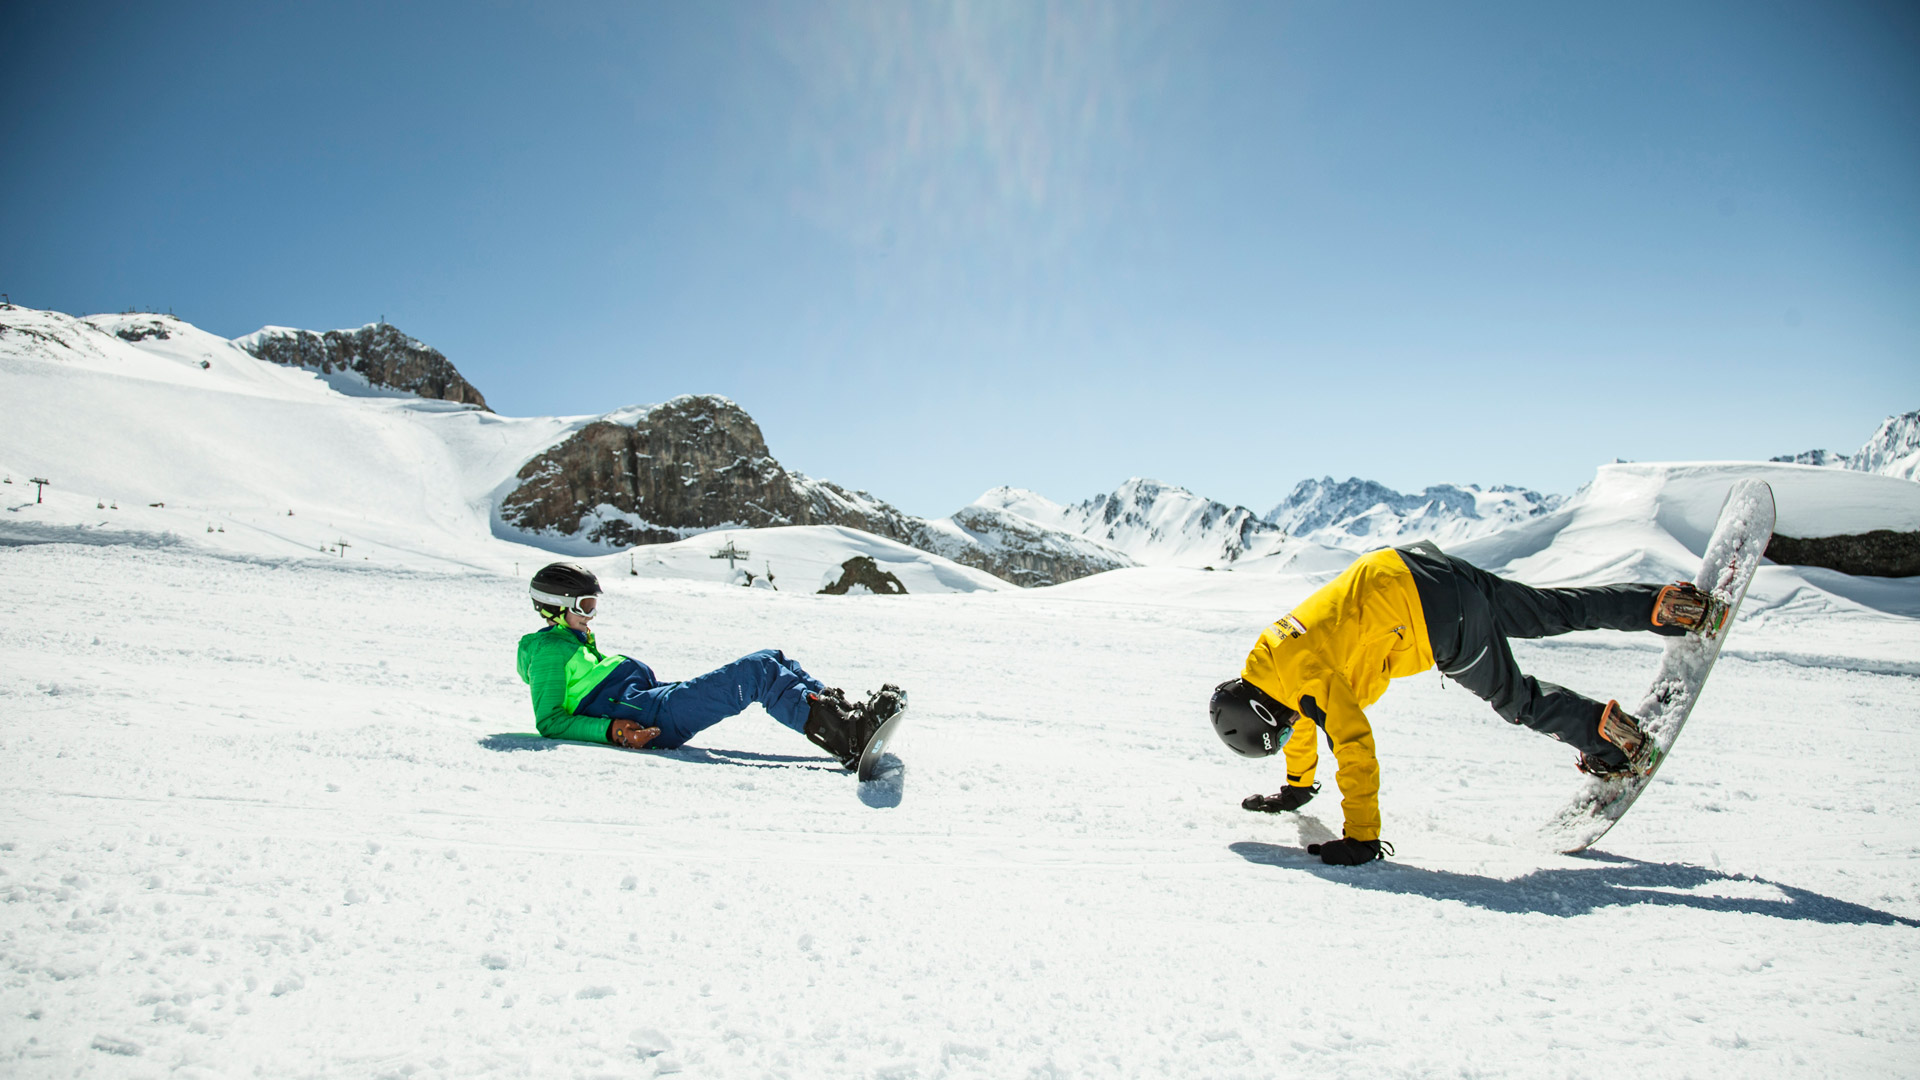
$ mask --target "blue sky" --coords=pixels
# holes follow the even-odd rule
[[[0,285],[16,302],[74,312],[155,307],[231,337],[270,323],[322,329],[385,319],[442,350],[507,415],[596,413],[688,392],[722,392],[754,413],[781,462],[934,516],[1004,482],[1075,501],[1142,474],[1265,511],[1303,477],[1360,475],[1406,489],[1441,482],[1513,483],[1568,493],[1610,459],[1757,458],[1814,447],[1853,450],[1887,414],[1920,408],[1920,12],[1911,4],[1749,3],[1122,3],[353,4],[13,5],[0,88]]]

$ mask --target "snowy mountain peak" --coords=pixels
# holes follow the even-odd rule
[[[1893,476],[1909,480],[1920,481],[1920,409],[1887,418],[1875,433],[1849,461],[1848,466],[1855,470]]]
[[[764,451],[764,441],[757,424],[738,404],[719,394],[684,394],[659,403],[633,405],[614,410],[599,417],[600,421],[627,427],[635,427],[645,423],[657,414],[676,414],[722,416],[743,418],[745,424],[751,427],[754,438],[759,440]]]
[[[1304,480],[1264,518],[1291,535],[1333,546],[1360,549],[1427,539],[1443,544],[1481,536],[1553,511],[1565,500],[1560,496],[1543,494],[1515,486],[1435,485],[1416,493],[1402,493],[1377,482],[1352,477],[1341,483],[1328,476],[1319,480]]]
[[[1771,458],[1773,462],[1793,463],[1882,474],[1920,482],[1920,409],[1902,414],[1888,417],[1856,453],[1847,455],[1827,450],[1813,450]]]

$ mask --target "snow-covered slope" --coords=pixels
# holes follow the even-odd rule
[[[71,316],[8,305],[0,310],[0,480],[8,481],[0,538],[192,546],[253,557],[330,557],[416,567],[479,568],[504,574],[537,566],[558,550],[578,555],[605,555],[607,548],[547,538],[537,547],[499,518],[500,500],[528,459],[601,417],[510,418],[456,403],[371,387],[350,372],[319,373],[259,360],[234,343],[164,315]],[[864,553],[927,589],[987,589],[979,573],[942,558],[835,529],[817,529],[771,543],[795,562],[826,565]],[[668,558],[657,563],[708,579],[710,566]],[[27,481],[36,476],[52,481],[40,502]]]
[[[581,560],[605,580],[632,577],[771,586],[775,591],[811,593],[840,576],[842,563],[856,556],[872,557],[881,568],[899,578],[909,594],[995,591],[1016,588],[995,575],[861,530],[837,526],[790,526],[755,529],[719,530],[671,543],[643,545],[625,553],[590,555]],[[747,554],[738,560],[720,557],[729,548]]]
[[[1235,758],[1211,734],[1204,703],[1269,621],[1311,591],[1314,579],[1168,568],[1124,570],[1053,589],[875,600],[613,575],[599,640],[676,680],[769,646],[855,693],[891,679],[913,693],[893,780],[863,786],[755,707],[675,751],[626,752],[517,737],[533,725],[512,642],[533,627],[521,577],[324,560],[245,560],[196,552],[44,544],[0,549],[0,1070],[6,1077],[501,1077],[1213,1078],[1910,1077],[1920,1054],[1913,976],[1920,963],[1920,678],[1885,676],[1832,642],[1830,615],[1779,616],[1822,665],[1752,655],[1752,617],[1744,614],[1682,741],[1649,793],[1595,853],[1577,859],[1536,851],[1529,837],[1579,780],[1565,747],[1498,719],[1480,700],[1431,676],[1401,680],[1367,712],[1378,737],[1387,862],[1328,868],[1304,850],[1341,828],[1333,785],[1299,814],[1247,814],[1240,799],[1285,784],[1279,763]],[[1648,635],[1587,635],[1516,645],[1528,672],[1601,696],[1638,690],[1656,663]]]
[[[1243,559],[1260,557],[1279,551],[1287,538],[1244,507],[1230,507],[1181,488],[1134,477],[1112,492],[1066,507],[1028,490],[1006,487],[992,489],[977,499],[975,505],[1018,515],[1047,527],[1087,537],[1141,565],[1201,566],[1230,564]]]
[[[1478,486],[1437,485],[1417,493],[1403,494],[1376,482],[1353,478],[1341,483],[1329,478],[1303,481],[1264,518],[1294,536],[1359,551],[1422,540],[1451,544],[1492,533],[1551,512],[1564,501],[1562,497],[1504,485],[1483,489]]]

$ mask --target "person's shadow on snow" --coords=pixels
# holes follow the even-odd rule
[[[692,763],[764,768],[797,768],[840,771],[830,760],[819,756],[795,756],[695,747],[632,750],[614,745],[554,739],[531,734],[499,733],[476,740],[482,748],[497,752],[549,752],[567,745],[624,754],[638,753]]]
[[[568,745],[593,748],[619,753],[655,755],[682,762],[756,768],[813,770],[839,773],[844,771],[829,759],[818,756],[796,756],[685,746],[669,750],[630,750],[617,746],[549,739],[534,734],[498,733],[476,740],[483,749],[503,753],[526,752],[548,752]],[[870,808],[895,808],[903,802],[905,765],[893,754],[883,754],[873,780],[857,784],[857,798]]]
[[[1365,890],[1422,896],[1435,900],[1450,900],[1491,911],[1573,917],[1606,907],[1645,904],[1679,906],[1833,924],[1920,926],[1919,921],[1743,873],[1731,875],[1687,864],[1654,863],[1590,853],[1582,858],[1597,864],[1589,868],[1541,869],[1510,880],[1378,861],[1360,869],[1327,866],[1301,849],[1243,840],[1229,845],[1232,851],[1254,864],[1304,870],[1325,880]],[[1708,895],[1687,891],[1723,883],[1757,885],[1780,892],[1784,898]]]

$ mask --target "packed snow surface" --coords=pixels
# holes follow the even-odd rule
[[[1186,571],[1192,590],[1076,596],[1071,589],[838,598],[614,574],[600,640],[682,678],[755,648],[776,647],[850,691],[897,680],[914,695],[897,774],[864,787],[755,707],[676,752],[637,753],[535,740],[512,643],[533,626],[521,578],[321,558],[252,559],[189,549],[40,544],[0,548],[0,913],[0,1057],[9,1075],[625,1076],[1316,1076],[1907,1075],[1920,1050],[1915,960],[1920,960],[1920,679],[1860,667],[1726,656],[1657,786],[1590,857],[1562,858],[1531,847],[1536,827],[1576,784],[1569,754],[1432,676],[1401,681],[1374,710],[1393,860],[1356,869],[1327,869],[1301,849],[1340,828],[1331,791],[1298,816],[1252,816],[1238,800],[1285,783],[1279,765],[1233,758],[1214,741],[1202,708],[1211,684],[1234,673],[1259,629],[1312,588],[1315,577]],[[1633,693],[1658,651],[1630,635],[1589,635],[1519,648],[1528,669],[1601,694]],[[1817,640],[1831,614],[1800,620],[1799,637]]]

